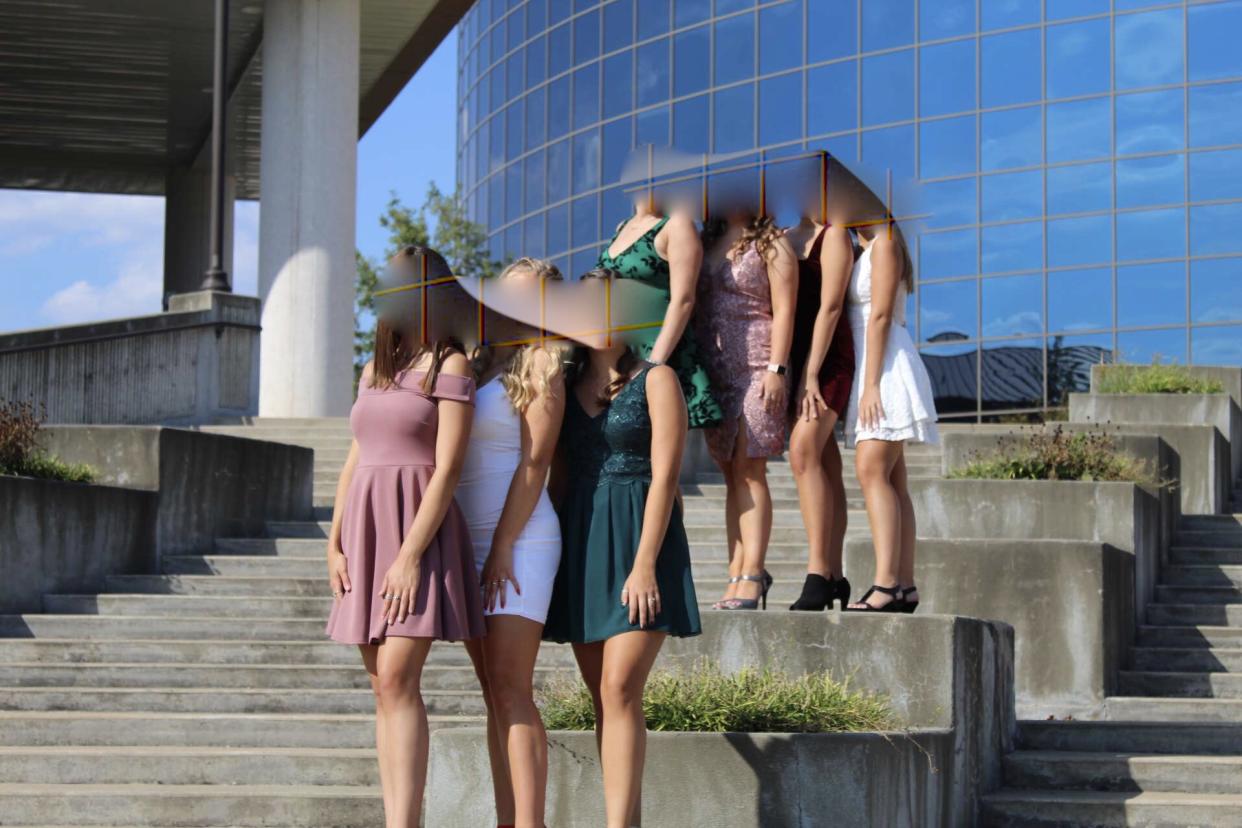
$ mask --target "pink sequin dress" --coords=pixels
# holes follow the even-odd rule
[[[747,436],[748,457],[769,457],[782,454],[786,438],[785,406],[769,412],[761,400],[762,385],[770,363],[773,314],[767,265],[752,244],[739,255],[705,268],[699,279],[696,306],[696,335],[715,395],[724,411],[723,424],[704,430],[708,448],[716,462],[727,462],[732,456],[739,429],[745,427]]]
[[[436,535],[421,558],[421,577],[413,611],[404,621],[389,626],[382,615],[383,602],[378,593],[385,573],[395,560],[435,469],[435,450],[438,427],[438,399],[474,404],[475,382],[469,377],[440,373],[431,392],[423,389],[424,372],[408,371],[398,376],[397,384],[388,390],[362,386],[349,418],[360,452],[346,497],[341,528],[341,544],[353,589],[335,602],[326,629],[332,640],[352,644],[379,644],[388,636],[462,640],[485,635],[482,604],[468,524],[455,501],[451,504]]]

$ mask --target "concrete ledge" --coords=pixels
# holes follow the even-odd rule
[[[151,426],[52,426],[44,429],[44,448],[69,462],[90,464],[100,472],[100,482],[156,492],[156,508],[150,531],[150,547],[156,556],[197,553],[209,549],[218,535],[261,535],[266,520],[298,520],[312,517],[313,451],[301,447],[198,431]]]
[[[154,571],[155,553],[149,534],[155,520],[157,496],[152,492],[107,486],[0,476],[0,591],[0,615],[42,611],[45,592],[89,592],[101,589],[108,574]]]
[[[943,770],[953,762],[952,734],[931,729],[889,734],[755,734],[649,733],[642,801],[644,826],[727,826],[739,828],[796,828],[812,825],[936,826],[968,825],[973,816],[955,822],[942,785]],[[490,795],[479,796],[480,789],[488,791],[486,733],[481,728],[440,729],[432,735],[427,824],[452,828],[474,828],[495,823]],[[546,820],[548,825],[603,825],[605,821],[601,775],[593,733],[557,731],[549,734],[549,784]]]
[[[1215,380],[1223,385],[1224,393],[1229,394],[1238,406],[1242,407],[1242,368],[1229,366],[1182,366],[1190,375],[1200,379]],[[1100,394],[1099,388],[1101,381],[1107,373],[1118,369],[1133,368],[1133,365],[1115,364],[1098,364],[1091,367],[1090,390],[1091,394]]]
[[[228,293],[199,292],[174,297],[168,313],[79,325],[0,334],[0,398],[46,404],[48,422],[60,423],[186,424],[208,422],[220,417],[257,413],[260,300]]]
[[[1075,393],[1069,395],[1069,420],[1079,422],[1128,424],[1212,425],[1218,429],[1230,446],[1229,480],[1231,484],[1242,475],[1242,410],[1234,399],[1227,393],[1207,395],[1159,394],[1130,395],[1116,394],[1085,394]]]
[[[889,695],[894,712],[912,732],[891,742],[877,734],[826,735],[798,745],[791,737],[774,735],[653,734],[642,800],[649,825],[706,825],[719,813],[724,824],[747,826],[805,825],[798,813],[841,814],[841,808],[853,809],[841,824],[973,825],[977,796],[1000,785],[1000,760],[1013,744],[1013,630],[1005,623],[942,615],[888,616],[853,614],[744,613],[707,611],[702,637],[667,641],[656,669],[677,668],[707,657],[729,672],[746,666],[778,668],[794,674],[824,670],[856,687]],[[428,824],[453,827],[485,825],[493,813],[484,740],[465,731],[443,730],[433,735]],[[548,825],[593,825],[602,822],[602,793],[592,734],[554,733]],[[762,815],[753,804],[725,819],[714,794],[694,797],[705,817],[682,821],[687,784],[697,791],[736,790],[738,797],[769,789]],[[792,761],[803,757],[806,772],[795,794],[792,781],[772,782],[773,776],[787,776]],[[699,774],[716,780],[700,787]],[[892,796],[894,790],[917,792],[904,797]],[[855,781],[873,776],[877,784]]]
[[[1100,542],[1033,540],[920,540],[917,549],[917,582],[920,588],[920,610],[1002,620],[1014,628],[1016,711],[1021,719],[1041,719],[1051,715],[1093,719],[1104,715],[1104,697],[1116,692],[1118,671],[1125,666],[1134,625],[1134,556]],[[860,589],[870,582],[874,568],[874,553],[870,538],[855,538],[846,543],[845,572]]]

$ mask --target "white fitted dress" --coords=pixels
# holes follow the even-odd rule
[[[849,283],[847,312],[855,343],[856,370],[845,422],[846,442],[850,447],[863,440],[905,441],[935,444],[939,441],[933,391],[929,377],[906,326],[907,291],[903,281],[897,290],[880,379],[880,395],[884,414],[878,426],[864,429],[859,421],[859,403],[866,366],[866,329],[871,310],[871,247],[867,247],[855,262]]]
[[[466,519],[472,541],[476,571],[481,575],[521,454],[521,421],[498,377],[477,389],[474,419],[469,443],[455,498]],[[545,623],[561,553],[561,536],[558,518],[544,489],[532,514],[514,546],[513,555],[514,574],[521,588],[519,596],[510,584],[506,586],[505,607],[484,612],[488,615],[516,615]]]

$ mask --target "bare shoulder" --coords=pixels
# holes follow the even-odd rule
[[[797,261],[797,254],[793,246],[790,241],[784,233],[774,237],[768,249],[767,257],[770,261],[780,263],[788,263]]]
[[[447,354],[441,364],[441,373],[446,374],[462,376],[473,376],[469,361],[464,354],[459,351],[454,350]]]
[[[360,376],[361,382],[365,384],[370,382],[373,378],[374,374],[374,359],[367,361],[363,368]]]
[[[654,365],[647,373],[645,380],[646,389],[649,397],[658,397],[663,398],[667,395],[675,395],[680,398],[681,392],[680,382],[674,370],[667,365]]]

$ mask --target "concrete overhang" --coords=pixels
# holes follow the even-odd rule
[[[0,187],[91,192],[161,195],[169,169],[192,165],[210,139],[213,0],[0,0]],[[365,133],[472,4],[473,0],[361,0],[359,137]],[[230,170],[236,175],[238,198],[259,197],[263,0],[230,0],[229,83]]]

